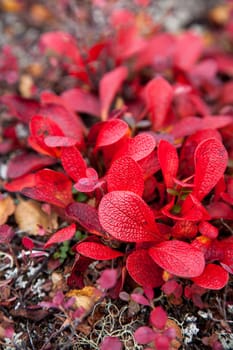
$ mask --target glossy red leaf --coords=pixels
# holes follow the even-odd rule
[[[177,239],[191,239],[195,237],[198,231],[197,225],[195,222],[188,220],[184,220],[180,221],[177,221],[173,227],[172,228],[172,236]]]
[[[105,181],[103,181],[99,180],[98,175],[94,168],[87,168],[86,171],[86,176],[82,178],[80,178],[76,184],[74,186],[75,189],[80,192],[89,193],[94,191],[99,187],[101,187],[104,183],[105,185]]]
[[[89,232],[98,235],[103,235],[104,231],[99,221],[98,213],[96,209],[85,203],[74,202],[76,203],[71,203],[66,209],[66,215],[76,221],[84,228]]]
[[[86,91],[79,88],[75,88],[73,89],[67,90],[62,93],[61,97],[62,99],[71,110],[84,113],[90,114],[99,117],[100,115],[100,103],[97,97]]]
[[[185,32],[181,35],[179,36],[176,47],[174,57],[174,65],[180,69],[185,71],[189,71],[200,57],[204,48],[204,42],[202,36],[190,31],[191,32]],[[188,47],[189,49],[186,48]]]
[[[98,135],[95,148],[96,149],[103,147],[109,146],[114,144],[120,140],[129,133],[129,128],[126,122],[123,121],[119,119],[113,119],[104,123]]]
[[[21,153],[10,159],[8,163],[7,176],[8,178],[13,179],[20,177],[32,171],[38,170],[41,168],[46,167],[55,163],[57,159],[53,159],[50,157],[40,155],[31,153]]]
[[[107,186],[109,192],[117,190],[122,190],[131,191],[141,196],[143,192],[144,188],[144,182],[143,175],[142,171],[140,167],[132,158],[128,157],[122,157],[113,162],[107,174]]]
[[[146,344],[150,343],[154,340],[155,336],[155,333],[150,327],[144,326],[140,327],[134,332],[134,337],[137,343],[142,344]]]
[[[153,212],[147,204],[135,193],[128,191],[114,191],[105,195],[102,199],[99,206],[99,219],[102,226],[107,232],[115,238],[127,242],[132,242],[155,241],[162,240],[156,224]]]
[[[72,183],[67,177],[67,176],[62,173],[48,169],[43,169],[34,174],[35,176],[34,183],[35,181],[35,187],[25,187],[21,190],[24,195],[36,200],[50,203],[63,208],[72,202],[73,202],[72,193]]]
[[[29,127],[31,135],[28,140],[29,143],[31,147],[35,149],[37,152],[56,157],[58,156],[58,152],[56,149],[52,149],[45,144],[45,137],[49,135],[52,136],[64,136],[63,132],[60,128],[55,122],[51,120],[46,117],[40,116],[35,116],[31,119]]]
[[[160,306],[157,306],[151,311],[150,316],[150,323],[156,328],[161,330],[162,329],[165,327],[167,320],[167,314],[164,309]]]
[[[74,224],[72,224],[68,226],[59,230],[55,233],[52,236],[45,244],[44,247],[45,249],[57,243],[61,243],[68,240],[72,239],[75,234],[76,230],[76,225]]]
[[[62,165],[67,174],[75,181],[77,181],[81,178],[85,177],[86,175],[86,164],[82,156],[82,155],[77,148],[73,146],[74,147],[63,147],[61,151],[61,159]]]
[[[72,137],[76,139],[79,144],[82,144],[83,140],[83,135],[85,131],[85,128],[79,116],[75,113],[68,109],[64,106],[60,104],[50,103],[40,106],[40,110],[39,114],[47,118],[57,124],[60,128],[65,136]],[[55,135],[58,136],[60,135]]]
[[[114,98],[120,89],[125,79],[127,78],[128,72],[127,68],[123,66],[120,66],[105,74],[100,81],[99,86],[100,95],[101,109],[101,114],[102,120],[106,120],[108,116],[108,113]]]
[[[199,225],[199,231],[202,235],[207,237],[211,239],[213,239],[217,238],[218,234],[218,228],[214,226],[208,222],[206,221],[202,221]]]
[[[75,146],[77,143],[77,139],[76,139],[72,137],[64,136],[46,136],[44,140],[45,144],[49,147],[66,147]]]
[[[53,32],[48,32],[41,35],[40,40],[40,48],[43,52],[46,50],[53,51],[58,54],[62,56],[65,56],[78,65],[83,65],[82,59],[78,49],[78,47],[75,40],[70,34],[60,31],[55,31]]]
[[[217,243],[217,250],[221,250],[220,251],[223,256],[219,259],[221,262],[223,267],[232,274],[233,274],[233,241],[232,236],[219,242],[218,240]]]
[[[160,170],[160,166],[158,158],[157,153],[156,151],[152,151],[149,155],[142,159],[138,161],[138,163],[142,169],[143,173],[145,179],[149,178],[153,175],[159,170]]]
[[[36,185],[36,175],[34,174],[26,174],[14,180],[9,183],[5,183],[4,186],[4,188],[8,191],[13,192],[17,192],[22,191],[23,188],[28,187],[32,187]]]
[[[207,210],[209,214],[212,219],[218,219],[233,220],[233,210],[231,206],[223,202],[212,202],[207,206]]]
[[[120,149],[113,158],[116,159],[120,157],[130,157],[136,161],[139,161],[145,158],[150,155],[153,151],[156,145],[156,142],[154,138],[151,134],[147,133],[141,133],[132,138],[128,138]]]
[[[121,350],[123,349],[121,341],[116,337],[109,336],[105,336],[103,340],[100,345],[100,350],[110,350],[108,349],[115,350]]]
[[[123,256],[123,253],[120,252],[102,244],[94,242],[82,242],[76,246],[76,251],[80,254],[92,259],[99,260],[109,260],[114,259],[118,257]]]
[[[184,220],[193,221],[210,220],[211,218],[208,212],[202,204],[194,196],[190,194],[191,195],[188,195],[183,203],[181,208],[181,212],[178,214],[172,212],[175,202],[175,197],[173,197],[171,201],[161,209],[161,212],[166,216],[175,220],[179,220],[183,221]]]
[[[33,240],[26,236],[22,238],[22,243],[24,247],[25,248],[31,251],[32,251],[32,250],[35,246],[34,242],[33,241]]]
[[[223,175],[227,166],[228,159],[228,155],[226,150],[222,143],[218,140],[214,138],[210,138],[203,141],[198,145],[195,151],[194,158],[195,166],[195,170],[194,189],[193,194],[201,201],[212,189],[217,183]]]
[[[194,283],[203,288],[209,289],[216,290],[222,289],[228,282],[229,276],[227,271],[220,266],[215,264],[208,264],[205,268],[203,272],[200,276],[193,278],[192,279]]]
[[[185,242],[176,240],[169,241],[163,242],[149,249],[149,253],[153,260],[162,268],[170,273],[180,277],[184,277],[189,278],[199,276],[203,272],[205,265],[205,261],[203,253],[198,249]]]
[[[128,256],[126,263],[126,267],[129,274],[133,279],[138,284],[143,286],[155,288],[161,285],[163,281],[162,276],[162,270],[152,259],[149,255],[147,250],[143,249],[135,251]]]
[[[194,174],[194,154],[195,150],[199,143],[206,139],[211,138],[215,138],[219,140],[221,143],[222,139],[221,135],[217,130],[213,129],[204,129],[196,132],[188,137],[182,147],[180,155],[180,165],[181,171],[183,176],[188,177]]]
[[[209,220],[211,219],[209,214],[207,210],[195,196],[191,194],[189,194],[184,201],[181,209],[181,213],[183,217],[185,220],[194,221]]]
[[[157,152],[159,161],[163,175],[165,183],[167,188],[172,188],[174,184],[174,178],[176,177],[178,169],[179,163],[179,161],[176,149],[174,146],[165,140],[161,140],[158,145],[158,148]]]
[[[232,117],[230,116],[226,116],[222,115],[224,116],[207,116],[203,118],[195,117],[186,117],[175,123],[174,122],[173,128],[171,132],[174,137],[178,138],[190,135],[199,130],[208,129],[217,129],[222,128],[230,124],[232,124]]]
[[[160,77],[156,77],[148,83],[145,89],[145,95],[146,105],[149,111],[153,129],[156,130],[160,129],[164,125],[166,118],[168,112],[173,98],[173,88],[164,78]]]

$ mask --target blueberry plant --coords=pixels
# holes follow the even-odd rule
[[[63,225],[61,229],[51,233],[43,248],[47,250],[59,243],[73,240],[74,265],[67,282],[73,288],[82,288],[85,282],[83,276],[90,262],[110,260],[117,270],[116,283],[110,287],[116,298],[123,288],[126,278],[145,289],[161,288],[165,293],[184,295],[200,305],[200,295],[209,290],[219,290],[226,286],[233,271],[233,143],[232,76],[233,58],[215,37],[208,41],[203,35],[190,30],[176,34],[168,33],[144,20],[147,27],[146,34],[136,19],[136,15],[127,10],[114,11],[109,20],[112,35],[102,39],[90,47],[81,48],[76,38],[65,32],[49,32],[42,35],[39,44],[41,54],[48,55],[52,68],[56,64],[75,80],[74,86],[58,95],[51,91],[42,91],[39,97],[27,99],[17,95],[3,95],[0,103],[8,108],[8,122],[3,125],[3,140],[0,146],[1,153],[6,154],[17,149],[16,154],[8,161],[6,179],[3,185],[3,191],[13,192],[46,204],[56,211]],[[150,321],[153,327],[138,330],[134,336],[143,344],[153,342],[155,349],[169,349],[169,345],[176,335],[166,326],[167,316],[161,306],[152,307]],[[232,49],[233,42],[232,19],[225,26],[221,34]],[[74,239],[77,228],[84,233],[81,240]],[[22,124],[27,136],[21,136],[16,130]],[[117,344],[121,347],[114,338],[111,343]],[[144,297],[142,304],[147,305]]]

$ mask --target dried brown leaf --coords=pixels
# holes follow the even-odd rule
[[[85,309],[87,313],[91,310],[96,302],[100,299],[101,293],[99,290],[94,287],[90,286],[87,286],[83,288],[78,290],[72,290],[67,293],[66,296],[70,298],[70,297],[74,297],[75,299],[75,305],[77,308],[81,308]]]
[[[13,214],[15,210],[15,207],[13,199],[9,196],[5,196],[7,197],[0,199],[0,225],[2,225],[6,223],[9,216]]]
[[[171,350],[177,350],[181,347],[183,338],[181,329],[178,325],[176,321],[168,318],[165,328],[174,328],[176,332],[176,338],[172,340],[171,345]]]
[[[24,231],[33,235],[38,235],[40,232],[41,227],[48,233],[49,233],[58,228],[57,214],[53,212],[49,215],[42,210],[40,204],[33,200],[27,200],[27,201],[20,199],[20,201],[16,208],[15,213],[15,219],[18,225],[20,230]]]

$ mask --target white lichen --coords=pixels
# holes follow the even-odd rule
[[[198,334],[199,330],[195,322],[196,322],[197,318],[194,316],[187,316],[185,321],[188,323],[186,327],[184,329],[183,327],[184,342],[186,345],[192,342],[193,340],[193,336],[196,336]]]

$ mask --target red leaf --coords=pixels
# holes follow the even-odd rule
[[[105,74],[100,81],[99,86],[100,95],[101,107],[101,112],[102,120],[106,120],[107,119],[109,110],[111,106],[111,104],[115,96],[120,89],[123,82],[127,77],[128,73],[128,72],[127,68],[123,66],[120,66]]]
[[[104,232],[104,231],[99,221],[98,214],[97,210],[89,205],[85,203],[84,203],[74,202],[76,203],[71,203],[66,209],[66,215],[76,221],[89,232],[98,235],[102,236]]]
[[[125,136],[128,134],[129,130],[127,123],[119,119],[113,119],[104,123],[98,135],[96,143],[95,149],[112,145],[120,140]]]
[[[90,114],[99,117],[100,115],[100,105],[99,100],[95,96],[90,93],[79,88],[76,88],[68,90],[64,91],[61,96],[62,100],[66,103],[67,107],[74,111]]]
[[[215,138],[211,138],[203,141],[198,145],[195,151],[194,157],[195,165],[195,171],[194,188],[193,195],[197,197],[201,201],[212,189],[217,183],[223,175],[225,170],[227,166],[228,158],[227,152],[222,143]]]
[[[117,190],[125,190],[130,191],[142,196],[144,188],[144,182],[143,175],[142,171],[140,167],[132,158],[128,157],[122,157],[113,162],[107,174],[107,184],[109,192]]]
[[[147,250],[141,249],[135,251],[128,256],[126,263],[126,267],[131,277],[140,285],[154,288],[159,286],[163,283],[162,276],[162,270],[152,259],[149,255]]]
[[[104,289],[110,289],[114,287],[116,285],[118,276],[118,270],[116,269],[105,269],[102,273],[100,278],[97,281],[97,282],[103,290]]]
[[[180,221],[177,221],[173,227],[172,228],[172,236],[177,239],[191,239],[195,237],[198,231],[197,225],[196,223],[189,220],[184,220]]]
[[[2,103],[8,107],[9,111],[9,113],[24,123],[29,123],[30,120],[32,116],[37,114],[39,112],[40,104],[35,100],[28,99],[15,95],[3,95],[5,96],[1,96],[0,101]]]
[[[80,178],[76,184],[74,186],[75,189],[80,192],[89,193],[94,191],[99,187],[101,187],[104,183],[105,185],[105,181],[99,181],[98,177],[98,173],[96,172],[94,168],[87,168],[86,171],[86,176],[82,178]]]
[[[154,214],[150,208],[139,196],[132,192],[128,191],[114,191],[105,195],[102,199],[99,206],[99,219],[102,226],[108,233],[117,239],[128,242],[156,241],[161,239],[157,226],[155,223]]]
[[[44,140],[45,144],[49,147],[64,147],[75,146],[77,143],[77,139],[71,137],[65,136],[46,136]]]
[[[149,178],[153,175],[159,170],[160,170],[160,165],[158,160],[157,153],[156,151],[152,151],[149,155],[142,159],[138,161],[138,163],[142,169],[143,173],[145,179]]]
[[[128,138],[121,149],[118,151],[114,157],[114,159],[116,159],[123,156],[130,157],[136,161],[139,161],[145,158],[150,155],[153,151],[156,145],[156,142],[153,136],[148,133],[142,133],[137,135],[133,138]]]
[[[192,279],[194,283],[201,287],[208,289],[217,290],[221,289],[227,284],[229,277],[228,272],[220,266],[215,264],[208,264],[201,275],[197,277]]]
[[[176,177],[178,169],[179,163],[177,152],[175,147],[165,140],[161,140],[158,145],[158,149],[157,151],[158,157],[163,175],[165,183],[167,188],[172,188],[174,184],[174,178]]]
[[[153,341],[155,337],[155,333],[154,332],[151,328],[146,326],[142,326],[137,329],[134,334],[134,337],[137,343],[142,344],[147,344],[152,342]]]
[[[176,48],[174,56],[174,62],[175,66],[182,70],[187,71],[189,71],[193,66],[199,58],[204,48],[204,44],[202,36],[195,34],[197,33],[191,32],[184,32],[183,34],[179,36],[179,38],[177,42]],[[188,47],[189,49],[186,48]]]
[[[207,116],[203,118],[202,119],[198,117],[188,117],[184,118],[177,122],[173,125],[172,134],[175,138],[178,138],[190,135],[199,130],[206,129],[217,129],[222,128],[230,124],[232,124],[232,117],[230,116]]]
[[[6,244],[10,243],[10,242],[14,236],[15,234],[15,233],[12,228],[12,227],[8,226],[10,225],[2,224],[4,225],[0,225],[0,243],[2,244]]]
[[[166,66],[170,65],[171,60],[175,45],[175,37],[170,33],[163,32],[159,33],[153,35],[152,38],[147,40],[144,50],[137,55],[136,60],[136,69],[140,69],[145,66],[150,65],[156,66],[156,63],[160,67],[162,61],[162,66]]]
[[[60,128],[65,136],[67,136],[75,138],[79,144],[82,144],[83,140],[83,134],[85,130],[84,126],[79,116],[71,111],[61,104],[50,103],[40,107],[40,109],[39,114],[47,118],[57,124]],[[60,135],[55,135],[58,136]]]
[[[7,177],[12,179],[17,178],[26,174],[32,171],[38,170],[41,168],[54,164],[56,160],[50,157],[29,153],[22,153],[10,159],[9,163],[8,161]]]
[[[36,178],[35,174],[28,174],[18,178],[17,179],[5,184],[4,187],[7,191],[13,192],[17,192],[22,191],[23,188],[27,187],[31,187],[35,186],[36,182]]]
[[[24,187],[22,191],[24,195],[37,200],[50,203],[63,208],[72,202],[73,202],[72,193],[72,182],[62,173],[58,172],[48,169],[44,169],[39,171],[35,174],[35,187]]]
[[[147,298],[141,294],[137,293],[132,293],[130,296],[131,300],[132,300],[139,304],[146,306],[150,306],[150,304]]]
[[[149,252],[153,260],[162,268],[170,273],[181,277],[185,277],[189,278],[199,276],[203,272],[205,264],[204,256],[202,252],[196,248],[185,242],[174,240],[160,243],[154,247],[150,248]]]
[[[150,321],[152,325],[156,328],[161,330],[162,329],[165,327],[167,320],[167,314],[161,306],[158,306],[153,309],[150,314]]]
[[[41,35],[40,40],[40,48],[43,52],[46,50],[54,51],[56,53],[62,56],[65,56],[78,65],[81,66],[83,65],[82,59],[79,52],[78,47],[75,40],[70,34],[60,31],[56,31],[52,32],[48,32]]]
[[[208,212],[206,209],[196,197],[191,194],[189,194],[184,201],[182,206],[181,213],[184,219],[186,220],[193,221],[210,220],[210,217]]]
[[[233,220],[233,210],[230,206],[223,202],[212,202],[207,207],[208,212],[212,220],[213,219],[218,219]]]
[[[122,344],[120,340],[116,337],[109,336],[105,336],[103,340],[100,345],[100,350],[122,350]]]
[[[53,121],[45,117],[41,116],[35,116],[31,119],[29,127],[31,135],[28,140],[31,147],[35,149],[37,152],[56,157],[58,156],[58,152],[56,149],[52,149],[45,144],[45,137],[49,135],[52,136],[64,136],[63,132],[62,131],[58,125]]]
[[[211,138],[215,138],[219,140],[221,143],[222,139],[221,135],[217,130],[211,129],[203,129],[205,130],[200,130],[193,134],[188,137],[183,145],[182,150],[181,148],[180,161],[182,174],[184,177],[188,177],[194,174],[194,154],[195,150],[199,143],[206,139]]]
[[[77,148],[75,147],[63,147],[61,151],[61,159],[62,165],[67,174],[75,181],[77,181],[81,178],[85,177],[86,175],[86,164],[81,154]]]
[[[78,244],[76,247],[76,251],[80,254],[92,259],[99,260],[107,260],[114,259],[123,255],[121,252],[114,250],[109,247],[99,243],[93,242],[85,242]]]
[[[152,124],[154,130],[158,130],[164,125],[166,118],[168,112],[173,98],[173,88],[164,78],[160,77],[156,77],[148,83],[145,89],[145,95],[146,105],[150,113],[150,117]]]
[[[218,233],[218,228],[214,226],[208,222],[206,221],[202,221],[199,225],[199,232],[203,235],[211,239],[213,239],[217,238],[219,231]]]
[[[34,247],[34,242],[28,237],[23,237],[22,239],[22,243],[25,248],[31,251]]]
[[[45,249],[49,247],[54,244],[63,242],[71,239],[75,234],[76,230],[76,225],[74,224],[72,224],[60,230],[53,234],[51,238],[45,243],[44,248]]]

